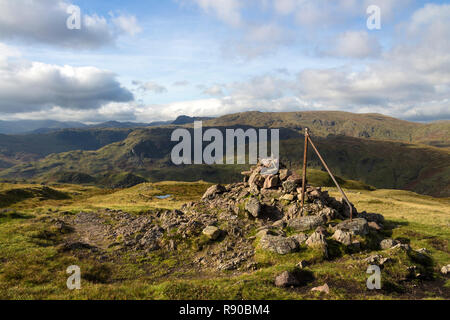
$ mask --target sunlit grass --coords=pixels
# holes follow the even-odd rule
[[[51,185],[52,189],[68,194],[71,198],[59,200],[25,199],[9,207],[9,211],[0,214],[0,299],[317,299],[395,299],[405,297],[396,291],[395,285],[389,290],[369,292],[365,287],[367,265],[361,261],[368,253],[337,257],[330,261],[324,260],[318,253],[304,248],[297,253],[281,256],[257,250],[255,260],[260,268],[254,272],[208,272],[183,268],[195,252],[191,245],[187,245],[177,252],[170,254],[161,250],[136,259],[131,252],[121,257],[121,263],[107,263],[107,272],[99,267],[98,261],[90,258],[80,259],[58,250],[58,244],[62,236],[55,233],[49,217],[57,216],[56,210],[74,212],[107,208],[136,212],[143,211],[153,208],[178,208],[185,202],[199,200],[210,184],[201,181],[192,183],[166,182],[141,184],[128,189],[114,190],[72,185]],[[411,192],[394,190],[346,190],[347,195],[359,210],[384,214],[387,227],[393,227],[391,237],[409,239],[413,249],[425,248],[430,251],[435,262],[434,271],[437,277],[439,269],[450,261],[450,254],[448,249],[450,214],[450,200],[417,195]],[[292,270],[301,259],[314,262],[305,269],[315,277],[298,289],[277,289],[273,283],[275,276],[286,270]],[[83,278],[81,291],[71,291],[66,288],[66,267],[75,264],[99,278],[100,284]],[[385,280],[387,284],[394,283],[405,273],[405,267],[412,264],[408,257],[399,254],[392,257],[402,263],[386,269]],[[435,289],[420,298],[436,299],[449,297],[439,293],[449,289],[448,281],[442,280]],[[313,287],[326,283],[331,287],[329,296],[309,291]],[[0,184],[0,192],[14,188],[39,188],[37,185],[14,185]],[[332,196],[340,196],[335,188],[327,188]],[[169,194],[171,198],[160,200],[156,196]]]

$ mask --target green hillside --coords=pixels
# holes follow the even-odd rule
[[[125,139],[132,130],[128,129],[66,129],[48,133],[40,134],[14,135],[4,135],[0,134],[0,160],[4,160],[0,164],[0,168],[8,167],[18,162],[26,162],[44,157],[50,154],[64,152],[74,150],[96,150],[111,143]]]
[[[211,126],[223,126],[246,125],[256,127],[281,128],[287,128],[297,130],[302,130],[306,127],[311,129],[314,135],[324,137],[331,135],[344,135],[359,138],[366,138],[388,140],[397,140],[410,143],[417,143],[433,145],[440,147],[448,147],[450,144],[450,121],[445,121],[426,124],[405,121],[379,114],[357,114],[345,112],[333,111],[306,111],[304,112],[288,112],[276,113],[248,112],[228,115],[205,122],[204,125]]]
[[[136,224],[129,221],[144,219],[152,221],[147,230],[156,225],[158,216],[169,216],[165,210],[182,209],[185,203],[199,200],[210,185],[202,182],[188,183],[163,182],[141,184],[132,188],[111,190],[74,185],[56,185],[42,195],[42,186],[0,184],[0,195],[8,195],[9,204],[0,204],[0,227],[0,260],[2,264],[0,275],[0,296],[4,299],[163,299],[228,299],[237,300],[268,299],[296,299],[300,300],[319,299],[390,299],[431,299],[448,300],[450,296],[450,280],[439,271],[450,259],[449,245],[450,231],[448,227],[449,199],[437,199],[405,191],[383,190],[370,191],[360,190],[346,190],[352,202],[360,210],[382,214],[385,218],[381,235],[409,244],[414,249],[409,252],[393,249],[389,250],[365,251],[350,254],[340,248],[335,241],[329,240],[333,255],[328,259],[323,259],[319,252],[310,252],[306,248],[286,255],[257,250],[254,257],[256,265],[249,269],[245,263],[239,270],[225,271],[207,268],[192,263],[195,257],[211,256],[211,252],[226,246],[229,237],[213,242],[200,237],[183,238],[176,233],[181,228],[172,228],[164,234],[162,247],[155,251],[132,250],[127,246],[123,235],[111,237],[104,236],[105,230],[126,226],[126,230],[136,231]],[[296,288],[279,288],[274,285],[274,277],[287,270],[293,270],[299,261],[308,261],[305,271],[314,276],[303,286]],[[389,258],[383,267],[382,290],[366,290],[368,258],[375,254]],[[78,265],[83,271],[82,290],[68,290],[65,285],[68,276],[66,270],[68,265]],[[433,275],[433,280],[408,276],[411,265]],[[321,286],[325,283],[329,284],[329,294],[310,291],[314,287]],[[325,188],[334,197],[340,196],[335,188]],[[75,228],[64,222],[76,218],[78,222]],[[129,217],[127,224],[119,223],[116,217]],[[169,199],[158,199],[157,195],[171,194]],[[243,252],[242,246],[235,246],[233,252]],[[171,250],[167,249],[171,240],[177,243]],[[371,240],[380,237],[371,229]],[[244,220],[243,230],[253,220]],[[208,216],[216,217],[215,209]],[[249,230],[256,235],[256,227]],[[416,250],[427,253],[420,256]]]
[[[413,141],[419,143],[424,143],[436,146],[437,147],[450,148],[450,121],[439,121],[421,126],[413,132]]]
[[[239,173],[247,166],[208,166],[204,165],[176,167],[171,163],[170,153],[175,143],[169,141],[173,128],[149,128],[132,131],[125,140],[110,144],[96,151],[73,151],[50,155],[39,161],[19,165],[0,172],[0,179],[31,179],[38,182],[45,181],[52,181],[63,173],[72,172],[81,172],[97,178],[106,175],[130,173],[150,181],[173,180],[194,181],[201,180],[224,183],[240,180]],[[331,135],[325,138],[314,136],[317,146],[335,173],[345,179],[358,180],[378,188],[393,188],[409,190],[424,194],[443,197],[450,196],[450,154],[449,150],[422,145],[413,145],[400,142],[376,140]],[[280,136],[282,140],[280,154],[282,162],[293,168],[298,169],[301,163],[304,137],[292,130],[282,129]],[[318,160],[311,152],[309,165],[314,168],[322,168]]]

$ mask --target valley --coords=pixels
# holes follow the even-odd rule
[[[379,115],[360,115],[344,113],[305,112],[301,113],[248,113],[232,115],[205,121],[202,129],[217,128],[224,133],[226,128],[280,128],[280,158],[291,168],[298,170],[303,151],[303,127],[310,124],[313,137],[322,153],[336,173],[346,179],[359,180],[374,187],[410,190],[418,193],[440,197],[450,197],[450,150],[445,146],[450,140],[450,123],[439,122],[426,125],[411,123]],[[185,124],[180,127],[175,125],[147,128],[125,129],[65,130],[43,135],[21,136],[0,136],[4,140],[0,144],[0,159],[6,168],[0,172],[0,177],[3,181],[66,182],[80,182],[106,186],[130,186],[134,183],[170,180],[196,181],[201,179],[212,182],[230,183],[238,178],[240,172],[249,167],[244,165],[211,165],[175,166],[170,159],[171,150],[177,143],[171,141],[171,134],[177,128],[188,128],[192,132],[192,124]],[[320,162],[311,154],[309,163],[312,168],[322,169]]]
[[[0,297],[7,299],[327,299],[450,299],[449,277],[442,272],[449,262],[450,154],[448,147],[448,126],[445,122],[425,125],[410,123],[377,115],[360,115],[312,113],[283,113],[279,114],[246,113],[204,120],[202,129],[217,128],[223,134],[227,128],[258,129],[280,129],[280,162],[287,166],[274,177],[260,177],[253,165],[173,165],[169,154],[176,143],[169,140],[174,129],[183,128],[193,134],[192,122],[137,128],[100,128],[66,129],[30,135],[0,135],[0,143],[0,263]],[[336,228],[349,222],[338,191],[316,157],[309,152],[307,213],[298,213],[300,167],[303,154],[304,126],[311,127],[312,138],[358,212],[357,220],[364,224],[362,233],[351,234]],[[68,291],[66,287],[66,268],[75,264],[82,269],[82,290]],[[382,269],[382,289],[370,291],[366,288],[367,267],[373,263]],[[301,221],[319,223],[304,228]],[[242,181],[242,172],[255,172]],[[290,286],[283,283],[293,277],[297,279]],[[318,291],[325,283],[328,289],[326,293]],[[382,242],[393,243],[390,249]]]

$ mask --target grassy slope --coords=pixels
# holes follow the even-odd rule
[[[404,191],[391,190],[363,191],[346,190],[350,199],[355,203],[358,209],[381,213],[387,218],[386,226],[393,226],[393,238],[408,237],[414,249],[425,247],[431,252],[436,264],[433,268],[438,278],[420,290],[413,295],[402,293],[397,287],[390,285],[393,280],[392,272],[402,272],[386,268],[382,274],[383,291],[368,291],[365,287],[367,265],[360,262],[359,255],[341,257],[336,260],[319,262],[307,268],[314,274],[315,279],[304,287],[296,289],[278,289],[273,284],[274,277],[282,271],[291,269],[301,259],[310,258],[301,252],[285,256],[257,253],[257,259],[264,267],[253,273],[229,273],[199,274],[195,271],[183,269],[183,252],[177,252],[175,256],[169,256],[159,251],[148,254],[147,258],[137,262],[124,257],[121,264],[113,265],[109,264],[103,265],[87,257],[80,260],[57,250],[59,239],[52,236],[49,218],[57,216],[56,210],[65,211],[90,210],[110,206],[137,213],[144,208],[154,207],[177,208],[183,201],[198,200],[208,184],[201,183],[181,183],[167,182],[155,184],[144,184],[128,189],[116,191],[70,185],[52,186],[53,190],[70,195],[70,199],[45,199],[29,198],[10,207],[11,212],[0,214],[0,298],[14,299],[223,299],[344,299],[449,298],[450,282],[437,275],[439,267],[450,262],[448,243],[450,236],[449,226],[450,222],[449,199],[436,199]],[[104,279],[99,283],[82,279],[82,291],[68,291],[65,286],[67,276],[64,269],[73,264],[81,266],[83,272],[91,274],[97,279]],[[325,283],[329,283],[331,291],[329,297],[310,292],[311,287]],[[15,188],[32,188],[37,186],[27,185],[1,185],[2,192]],[[159,194],[173,194],[175,199],[158,200],[153,197]],[[338,196],[336,189],[330,188],[331,195]],[[408,259],[399,255],[397,259]]]
[[[439,122],[431,124],[418,124],[374,114],[365,115],[337,112],[268,113],[251,112],[227,116],[207,121],[205,125],[231,126],[244,124],[271,127],[283,126],[287,128],[282,130],[282,144],[281,155],[283,161],[295,167],[299,164],[303,147],[302,136],[298,133],[304,124],[312,128],[315,141],[333,170],[339,175],[348,179],[359,180],[379,188],[399,188],[436,196],[450,196],[450,149],[408,144],[392,140],[410,140],[444,146],[449,137],[448,122]],[[71,151],[50,155],[42,160],[18,165],[10,169],[0,172],[0,177],[11,179],[25,179],[33,181],[57,181],[60,176],[71,176],[75,173],[89,174],[96,177],[99,184],[112,186],[119,175],[131,172],[150,181],[173,180],[197,181],[202,179],[214,182],[230,182],[236,179],[244,166],[200,166],[172,167],[169,156],[174,143],[170,143],[170,135],[173,128],[161,127],[157,128],[133,130],[126,139],[109,144],[96,151]],[[25,149],[29,143],[44,153],[61,148],[75,148],[64,144],[71,141],[75,144],[86,144],[85,140],[95,139],[80,149],[93,147],[115,139],[119,139],[130,131],[116,130],[99,130],[95,131],[67,130],[49,135],[54,140],[46,148],[40,148],[40,143],[31,139],[28,143],[25,135],[16,141],[14,146],[21,146]],[[322,167],[315,157],[311,157],[311,165],[317,168]],[[367,135],[376,139],[366,139]]]
[[[440,121],[421,126],[420,128],[415,130],[413,134],[413,141],[419,143],[423,143],[438,146],[436,147],[441,147],[449,149],[450,147],[450,121]]]
[[[68,129],[42,134],[14,135],[0,135],[0,158],[11,163],[17,163],[17,160],[28,161],[46,156],[53,153],[57,153],[75,150],[96,150],[111,143],[125,139],[132,130],[130,129],[92,129],[88,130],[80,129]]]
[[[108,145],[96,151],[74,151],[51,155],[37,162],[19,165],[0,173],[0,177],[11,179],[31,179],[35,181],[50,181],[64,172],[81,172],[95,176],[123,172],[131,172],[150,181],[173,180],[195,181],[203,179],[213,182],[228,182],[235,181],[245,166],[194,166],[174,167],[170,161],[170,153],[174,143],[168,143],[172,129],[168,128],[134,130],[125,140]],[[325,159],[336,174],[348,179],[359,180],[379,188],[395,188],[412,190],[420,193],[444,197],[450,195],[450,150],[421,145],[413,145],[400,142],[364,139],[341,136],[329,136],[325,138],[314,136],[314,140]],[[288,139],[281,142],[281,160],[292,167],[298,167],[302,158],[303,148],[302,136],[286,129],[283,134]],[[317,158],[310,152],[310,165],[317,168],[322,167]]]
[[[312,129],[314,135],[325,137],[330,134],[335,135],[345,135],[354,137],[395,140],[411,143],[420,143],[434,145],[440,147],[450,147],[450,121],[444,121],[427,124],[414,123],[376,114],[357,114],[333,111],[325,112],[301,112],[271,113],[251,112],[229,115],[203,122],[207,126],[224,126],[245,125],[257,127],[283,128],[301,130],[306,126]],[[122,140],[130,133],[131,129],[105,129],[89,128],[87,129],[67,129],[45,134],[11,135],[0,135],[0,159],[5,158],[10,164],[19,158],[26,162],[30,156],[37,158],[53,153],[63,152],[73,150],[94,150],[110,143]]]
[[[419,193],[443,197],[450,196],[450,151],[421,145],[413,145],[396,142],[357,139],[352,137],[333,136],[325,139],[315,138],[315,143],[320,152],[334,173],[348,179],[361,180],[367,184],[380,188],[405,189],[414,191]],[[298,139],[282,141],[281,157],[285,162],[303,158],[303,147]],[[317,156],[309,151],[309,165],[316,167],[322,166]]]
[[[345,112],[333,111],[308,111],[306,112],[264,113],[260,112],[248,112],[228,115],[205,122],[204,125],[213,126],[222,126],[245,125],[257,127],[282,128],[288,128],[300,130],[306,127],[310,128],[314,135],[325,137],[330,134],[335,135],[343,135],[360,138],[369,138],[387,140],[396,140],[411,143],[420,143],[448,147],[450,140],[450,122],[446,121],[424,124],[401,120],[379,114],[357,114]]]

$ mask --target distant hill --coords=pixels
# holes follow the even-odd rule
[[[342,135],[359,138],[404,141],[402,142],[426,144],[441,147],[450,147],[450,121],[435,122],[426,124],[406,121],[378,114],[359,114],[335,111],[308,111],[304,112],[283,112],[279,113],[255,112],[249,112],[232,114],[213,119],[205,122],[204,125],[213,126],[225,126],[246,125],[256,127],[279,128],[287,128],[299,131],[303,131],[305,127],[310,128],[313,134],[317,136],[325,137],[329,135]]]
[[[0,120],[0,134],[16,134],[29,133],[38,130],[43,129],[48,130],[70,128],[83,128],[88,126],[80,122],[63,122],[51,120],[26,120],[10,121],[6,121]]]
[[[15,131],[27,130],[42,125],[52,125],[54,128],[43,128],[37,129],[30,133],[14,134],[0,134],[0,170],[20,163],[27,162],[39,159],[53,153],[57,153],[75,150],[96,150],[108,144],[125,139],[132,129],[148,127],[153,127],[171,125],[173,121],[159,121],[146,124],[146,123],[123,122],[113,121],[92,125],[87,125],[75,122],[31,121],[22,121]],[[183,116],[178,118],[178,122],[185,124],[189,124],[199,119],[212,119],[210,118],[201,118],[187,117]],[[14,127],[14,122],[2,121],[3,128]],[[61,129],[56,126],[74,126],[74,128],[69,128]],[[28,123],[33,125],[29,127],[20,126]]]
[[[64,129],[66,130],[53,131],[48,133],[23,135],[4,135],[0,134],[0,159],[3,163],[0,160],[0,168],[5,168],[21,162],[27,162],[39,159],[53,153],[57,153],[75,150],[96,150],[111,143],[125,139],[133,129],[91,129],[87,130],[81,129]]]
[[[89,125],[88,128],[130,128],[149,127],[160,126],[164,125],[168,125],[172,123],[172,121],[160,121],[148,123],[123,122],[115,121],[108,121],[110,122],[106,122],[98,124],[93,125]]]
[[[162,121],[157,121],[149,123],[127,122],[111,121],[95,124],[88,125],[80,122],[63,122],[51,120],[36,120],[0,121],[0,134],[16,135],[17,134],[42,134],[49,133],[63,129],[90,129],[113,128],[129,128],[150,127],[168,125],[174,124],[177,125],[193,123],[194,121],[203,120],[209,120],[214,118],[208,117],[199,117],[179,116],[176,120]]]
[[[431,123],[422,125],[413,132],[412,136],[412,140],[416,143],[420,143],[432,145],[437,147],[446,148],[450,148],[450,121],[440,121]]]
[[[438,196],[450,196],[450,121],[445,121],[426,124],[409,122],[375,114],[355,114],[343,112],[306,112],[274,113],[246,112],[213,119],[178,117],[179,126],[191,129],[193,120],[203,120],[204,129],[214,127],[223,130],[230,127],[249,128],[280,128],[282,161],[295,168],[300,165],[303,145],[303,128],[309,127],[317,144],[336,174],[345,179],[358,180],[378,188],[394,188],[411,190],[420,193]],[[175,143],[169,140],[175,125],[165,123],[161,126],[133,128],[127,128],[129,124],[111,122],[106,124],[112,127],[121,125],[125,128],[100,128],[64,129],[42,134],[14,135],[0,135],[0,171],[0,178],[13,180],[28,179],[45,182],[51,180],[72,181],[102,181],[103,185],[125,185],[129,180],[133,182],[142,178],[149,181],[172,180],[197,181],[201,179],[212,182],[232,182],[240,179],[239,172],[247,166],[174,166],[170,159],[170,153]],[[310,165],[315,168],[321,168],[319,161],[311,156]],[[124,177],[124,183],[117,181],[118,177]]]
[[[186,116],[182,115],[184,116],[179,116],[177,119],[172,122],[171,123],[171,124],[176,125],[182,125],[192,123],[196,121],[204,121],[213,119],[215,118],[207,117],[192,117]]]
[[[46,127],[37,129],[30,132],[25,132],[20,134],[46,134],[55,132],[60,131],[66,129],[86,129],[84,130],[93,129],[112,129],[116,128],[118,129],[133,128],[153,126],[152,124],[128,122],[109,121],[107,122],[92,125],[88,125],[82,124],[82,126],[77,126],[75,125],[71,127],[65,128],[50,128]],[[153,125],[158,126],[162,124],[157,123]]]
[[[106,175],[130,173],[150,181],[169,180],[196,181],[202,179],[207,181],[225,183],[240,180],[240,172],[247,166],[214,166],[198,165],[176,167],[171,163],[170,153],[175,143],[169,141],[173,128],[165,127],[134,129],[124,140],[109,144],[96,151],[72,151],[50,155],[36,162],[18,165],[0,172],[0,179],[22,179],[40,181],[49,181],[62,172],[81,172],[97,178]],[[314,136],[317,146],[335,173],[345,179],[358,180],[378,188],[404,189],[435,196],[450,197],[450,154],[449,150],[422,145],[414,145],[401,142],[352,137],[340,135],[329,135],[326,137]],[[292,129],[281,129],[281,160],[292,168],[299,169],[303,150],[303,135]],[[309,163],[312,168],[322,168],[319,161],[311,152]]]

